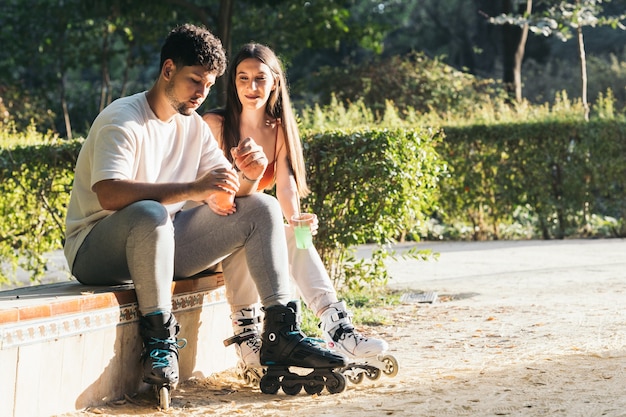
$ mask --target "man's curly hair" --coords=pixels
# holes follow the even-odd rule
[[[169,34],[161,50],[160,65],[161,69],[166,59],[172,59],[176,66],[188,66],[201,65],[208,71],[214,73],[219,77],[223,74],[226,68],[226,59],[224,50],[221,41],[211,33],[208,29],[190,24],[184,24],[173,29]]]

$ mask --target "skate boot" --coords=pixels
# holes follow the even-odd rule
[[[260,362],[261,338],[259,330],[259,326],[261,322],[261,311],[256,307],[252,306],[238,311],[234,313],[230,316],[234,332],[234,336],[224,340],[224,346],[235,344],[237,354],[239,359],[237,365],[236,372],[237,376],[243,379],[246,384],[257,386],[264,372]]]
[[[320,326],[328,348],[344,355],[348,358],[349,364],[342,371],[349,381],[356,384],[361,383],[365,376],[372,380],[376,380],[381,377],[381,372],[391,377],[397,375],[398,369],[397,360],[391,355],[384,354],[388,349],[388,344],[383,340],[372,338],[366,338],[357,331],[352,324],[351,315],[347,309],[344,301],[331,304],[322,314]]]
[[[273,306],[265,309],[264,328],[262,337],[261,358],[261,364],[267,367],[266,374],[260,379],[260,388],[263,393],[275,395],[280,387],[288,395],[297,395],[303,387],[308,394],[319,394],[325,387],[332,394],[341,392],[345,389],[346,383],[345,377],[334,369],[345,367],[348,363],[344,356],[323,348],[312,340],[304,335],[300,329],[299,301],[293,301],[284,306]],[[300,375],[289,370],[291,366],[296,367],[314,369],[306,375]]]
[[[175,336],[179,333],[180,327],[173,315],[169,313],[144,316],[140,317],[140,334],[143,340],[144,349],[142,355],[142,360],[144,371],[143,381],[153,386],[157,395],[160,408],[166,410],[170,405],[170,393],[176,386],[179,379],[178,350],[186,345],[186,339],[177,340]]]

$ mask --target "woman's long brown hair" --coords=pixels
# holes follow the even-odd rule
[[[290,168],[296,183],[298,195],[302,197],[307,196],[310,192],[306,182],[306,170],[304,162],[302,147],[296,120],[291,106],[286,79],[281,63],[273,51],[265,45],[254,43],[248,43],[243,46],[231,62],[227,74],[226,99],[225,108],[211,111],[220,114],[224,117],[222,128],[222,148],[226,156],[233,161],[229,150],[240,142],[240,117],[242,109],[242,105],[238,97],[236,86],[237,67],[244,60],[250,58],[257,59],[269,67],[277,83],[276,87],[271,93],[265,109],[268,118],[280,120],[280,125],[283,130]]]

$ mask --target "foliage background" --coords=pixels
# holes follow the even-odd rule
[[[379,111],[385,108],[385,99],[393,99],[402,112],[406,108],[421,112],[432,103],[453,105],[456,100],[471,100],[471,95],[449,95],[451,78],[430,85],[431,91],[423,92],[424,77],[439,77],[422,57],[435,59],[460,76],[472,76],[482,90],[503,77],[503,27],[489,24],[485,16],[493,16],[517,4],[517,0],[336,0],[154,0],[148,5],[130,0],[5,0],[0,6],[0,120],[15,122],[23,130],[33,122],[39,132],[54,131],[62,137],[84,136],[96,113],[113,99],[148,88],[156,76],[160,42],[174,25],[186,22],[200,23],[220,33],[228,25],[230,35],[225,42],[229,50],[249,41],[265,43],[275,49],[287,67],[294,102],[298,110],[330,103],[332,91],[345,104],[361,99],[366,106]],[[524,96],[532,104],[553,103],[556,94],[565,90],[570,97],[579,97],[580,87],[576,43],[533,35],[528,38],[523,66]],[[618,110],[626,103],[625,32],[605,27],[584,27],[589,72],[589,100],[594,101],[611,87]],[[616,15],[626,11],[626,0],[614,0],[603,4],[605,15]],[[210,95],[205,108],[219,105],[221,97],[219,89]],[[538,13],[558,0],[534,0],[534,6]],[[221,14],[228,4],[232,9],[232,17],[226,21]],[[411,70],[420,59],[424,69],[414,75]]]
[[[156,74],[161,40],[174,25],[188,21],[224,31],[223,6],[233,6],[225,46],[230,49],[252,40],[268,44],[277,51],[286,65],[310,166],[313,195],[306,203],[324,219],[317,244],[335,278],[348,286],[364,284],[362,278],[386,280],[382,261],[389,252],[377,251],[369,266],[350,257],[349,246],[370,241],[383,247],[392,240],[419,239],[563,238],[570,236],[624,236],[624,109],[626,102],[625,32],[602,28],[584,28],[589,68],[589,99],[593,102],[591,123],[581,121],[576,43],[535,36],[529,37],[523,69],[525,101],[513,105],[507,104],[501,82],[503,53],[502,28],[487,23],[485,16],[494,16],[514,0],[360,0],[323,0],[300,2],[277,0],[154,0],[149,6],[130,0],[6,0],[0,3],[0,115],[0,186],[3,194],[0,245],[4,281],[19,262],[36,277],[45,272],[44,253],[62,246],[62,220],[72,176],[71,172],[82,138],[96,114],[113,99],[149,88]],[[606,15],[626,11],[626,0],[604,2]],[[218,87],[201,110],[219,105],[221,96]],[[557,2],[536,0],[541,9]]]

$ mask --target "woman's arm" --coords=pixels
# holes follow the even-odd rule
[[[235,160],[238,171],[239,182],[240,188],[236,195],[241,196],[249,195],[257,191],[259,181],[268,165],[268,161],[263,149],[250,138],[246,138],[239,143],[236,151],[231,150],[231,155]],[[213,113],[207,113],[202,116],[204,121],[207,123],[220,148],[222,147],[223,116]]]
[[[290,166],[287,152],[287,148],[284,143],[284,136],[281,129],[279,132],[276,145],[279,151],[276,157],[275,173],[276,183],[276,196],[278,200],[285,218],[287,222],[291,224],[290,220],[294,214],[299,214],[300,208],[300,201],[295,180]]]

